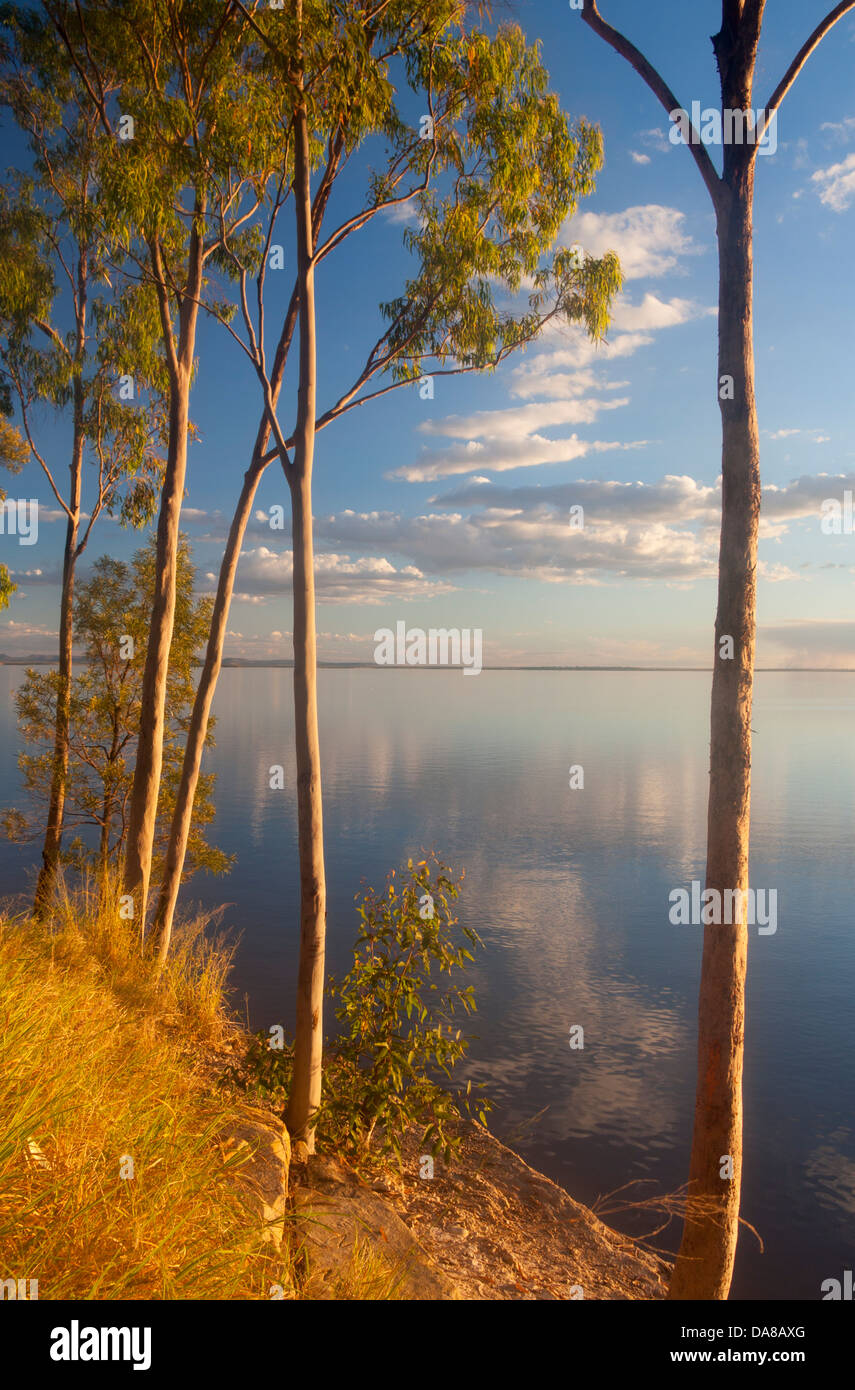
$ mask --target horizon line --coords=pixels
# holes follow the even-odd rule
[[[671,672],[712,674],[714,667],[675,666],[595,665],[540,664],[536,665],[503,664],[482,666],[481,671],[520,671],[649,672],[654,673]],[[317,669],[355,669],[418,672],[443,671],[447,672],[467,670],[463,665],[396,665],[382,666],[373,662],[318,660]],[[224,657],[221,664],[223,668],[251,667],[269,669],[292,669],[294,664],[293,658],[262,658]],[[754,666],[755,673],[814,673],[855,674],[855,667],[770,667]],[[31,654],[23,657],[0,655],[0,666],[58,665],[58,657],[44,654]],[[88,664],[86,656],[76,658],[80,664]],[[195,659],[194,666],[201,667],[203,662]]]

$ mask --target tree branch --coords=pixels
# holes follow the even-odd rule
[[[71,355],[68,348],[55,328],[45,321],[39,318],[34,318],[33,323],[47,336],[53,341],[56,346],[64,355],[67,360],[71,360]]]
[[[766,116],[762,131],[758,131],[757,142],[761,139],[768,124],[768,117],[777,110],[806,62],[826,34],[846,13],[855,10],[855,0],[840,0],[833,10],[820,22],[797,54],[766,106],[765,110]]]
[[[584,22],[630,64],[642,78],[669,114],[676,110],[684,110],[671,89],[640,51],[623,35],[604,20],[598,11],[597,0],[584,0],[584,7],[581,16]],[[722,196],[724,185],[697,131],[692,127],[688,148],[699,169],[717,211]]]
[[[180,371],[169,305],[168,292],[164,272],[159,238],[155,235],[148,244],[154,273],[154,280],[161,322],[163,340],[169,369],[173,382],[178,380]]]

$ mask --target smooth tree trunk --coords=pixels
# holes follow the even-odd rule
[[[756,576],[761,489],[754,379],[752,213],[757,148],[752,142],[724,143],[720,177],[697,131],[692,130],[688,146],[714,202],[719,252],[719,399],[722,422],[722,516],[712,696],[706,887],[715,891],[722,909],[741,890],[736,921],[704,924],[699,1003],[696,1104],[683,1237],[668,1292],[671,1299],[720,1300],[728,1298],[738,1237],[742,1162],[742,1088],[747,950],[746,899],[748,884],[752,704],[756,623]],[[722,0],[722,28],[713,40],[721,90],[722,129],[725,111],[752,111],[753,79],[766,0]],[[584,0],[583,19],[637,71],[670,114],[682,109],[671,89],[640,51],[600,16],[597,0]],[[796,66],[773,96],[775,106],[798,70]]]
[[[83,437],[81,432],[74,441],[74,458],[71,466],[72,480],[71,516],[67,520],[62,579],[54,745],[48,815],[40,869],[36,886],[34,910],[41,917],[49,908],[60,860],[69,759],[69,733],[72,667],[74,583],[77,553],[80,495],[80,468],[83,450]]]
[[[755,405],[752,306],[752,213],[754,164],[750,164],[735,178],[718,216],[720,280],[719,307],[719,388],[723,434],[722,471],[722,521],[712,697],[706,884],[725,903],[727,890],[742,889],[743,909],[736,922],[704,926],[698,1021],[698,1073],[686,1221],[670,1289],[672,1299],[724,1300],[730,1288],[738,1234],[742,1159],[742,1102],[747,934],[744,905],[749,881],[749,841],[752,707],[756,621],[756,575],[761,494],[758,425]],[[733,399],[729,399],[729,377],[733,380]]]
[[[133,899],[134,917],[144,935],[162,765],[168,664],[174,623],[180,517],[185,485],[189,421],[189,402],[203,266],[202,236],[198,225],[191,235],[188,282],[181,302],[177,351],[173,342],[166,283],[157,253],[155,270],[162,322],[170,366],[170,398],[168,446],[157,532],[155,589],[141,692],[141,716],[124,863],[123,893]]]
[[[292,507],[294,691],[300,893],[300,946],[293,1074],[286,1121],[298,1154],[314,1151],[313,1117],[321,1099],[323,999],[326,913],[326,892],[323,842],[321,772],[317,709],[317,670],[311,486],[315,433],[316,389],[316,350],[314,276],[307,120],[305,106],[299,103],[295,115],[295,191],[300,331],[300,362],[297,421],[292,469],[288,474]]]
[[[75,573],[78,550],[83,458],[85,441],[84,420],[85,392],[79,371],[73,380],[73,431],[68,510],[63,564],[59,629],[58,682],[50,794],[46,829],[42,852],[42,862],[35,891],[34,912],[42,917],[49,908],[60,862],[69,761],[70,712],[73,654],[73,609]],[[86,351],[86,326],[88,302],[88,253],[82,252],[78,263],[75,338],[75,361],[80,368]]]

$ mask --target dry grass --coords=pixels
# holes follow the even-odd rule
[[[369,1250],[355,1249],[346,1273],[322,1290],[284,1243],[281,1254],[264,1237],[260,1212],[235,1172],[243,1156],[219,1142],[239,1117],[241,1098],[212,1084],[212,1053],[235,1028],[226,1003],[232,950],[217,932],[216,916],[179,925],[169,960],[159,977],[140,949],[139,934],[115,909],[115,884],[103,894],[93,882],[75,895],[61,887],[50,919],[39,923],[26,914],[0,917],[0,1280],[38,1279],[38,1299],[272,1299],[318,1299],[384,1300],[395,1296],[396,1280]]]
[[[268,1299],[271,1284],[291,1285],[287,1256],[279,1256],[263,1241],[260,1220],[216,1138],[235,1113],[227,1097],[211,1091],[202,1080],[205,1052],[228,1025],[223,1002],[229,955],[205,937],[201,921],[182,930],[173,959],[158,983],[140,954],[137,934],[89,893],[83,901],[63,896],[51,921],[41,925],[23,917],[2,920],[0,929],[0,1278],[38,1278],[40,1299]]]

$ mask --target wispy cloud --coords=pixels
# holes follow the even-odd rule
[[[845,118],[839,122],[825,122],[821,124],[820,130],[829,133],[834,140],[845,143],[855,138],[855,116]]]
[[[810,177],[815,185],[822,203],[838,213],[846,211],[855,200],[855,153],[851,153],[843,161],[817,171]]]
[[[448,592],[454,587],[448,583],[429,579],[414,565],[396,566],[383,557],[367,556],[355,560],[346,554],[328,552],[315,555],[315,581],[319,599],[340,603],[375,604],[390,599],[421,599]],[[264,545],[244,552],[239,565],[236,598],[248,601],[291,591],[293,577],[293,556],[291,550],[275,551]],[[209,584],[217,577],[210,572],[206,577]]]
[[[610,250],[619,256],[625,280],[646,277],[659,277],[678,268],[682,257],[703,254],[706,248],[696,244],[685,228],[685,214],[674,208],[650,204],[628,208],[620,213],[600,214],[590,212],[578,213],[566,223],[562,231],[562,241],[569,245],[578,243],[590,254],[600,256]]]
[[[357,512],[350,510],[316,519],[317,540],[335,547],[337,552],[381,551],[406,558],[422,577],[472,574],[483,571],[552,583],[596,584],[623,578],[687,584],[716,573],[721,507],[720,480],[711,485],[686,476],[667,475],[654,482],[583,479],[544,486],[528,485],[509,487],[497,482],[471,481],[432,499],[433,510],[411,518],[393,511]],[[777,542],[794,522],[811,520],[818,525],[823,500],[855,487],[855,475],[817,475],[801,477],[784,486],[769,485],[764,489],[761,540]],[[781,561],[764,558],[760,571],[767,583],[806,578]],[[583,508],[584,526],[571,522],[571,508]]]

